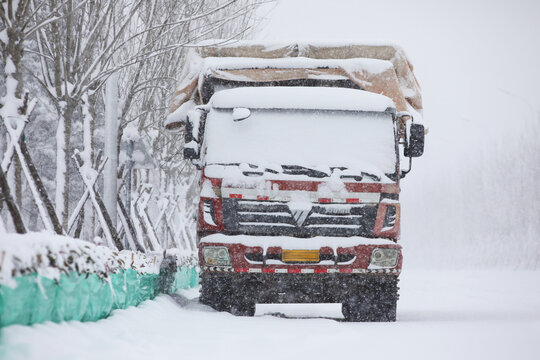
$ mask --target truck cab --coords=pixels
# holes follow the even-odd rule
[[[392,321],[396,320],[397,285],[402,266],[402,252],[399,244],[401,211],[399,199],[400,181],[411,169],[412,158],[422,155],[425,131],[421,123],[423,105],[420,87],[405,52],[398,46],[387,44],[292,42],[274,43],[246,41],[210,41],[191,48],[183,62],[179,80],[164,127],[170,132],[184,132],[184,158],[192,161],[200,170],[200,190],[198,208],[198,244],[201,285],[200,301],[217,309],[240,315],[253,315],[256,303],[327,302],[341,303],[345,319],[352,321]]]
[[[401,170],[400,158],[418,156],[423,150],[423,128],[404,124],[409,114],[397,113],[394,101],[383,95],[358,89],[344,88],[291,86],[287,87],[239,87],[216,91],[205,105],[197,106],[187,113],[184,155],[201,169],[198,221],[199,256],[201,269],[201,301],[220,311],[229,311],[238,315],[254,315],[256,303],[329,302],[341,303],[345,319],[353,321],[392,321],[396,320],[397,285],[401,267],[399,182],[406,172]]]

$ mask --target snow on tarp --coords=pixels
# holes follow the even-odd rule
[[[339,59],[315,59],[304,57],[270,59],[262,58],[249,58],[227,57],[208,57],[203,60],[203,70],[207,71],[250,69],[305,69],[330,68],[335,69],[344,68],[353,71],[364,71],[377,74],[394,68],[391,62],[384,60],[365,58]]]
[[[211,106],[215,108],[231,108],[242,107],[258,109],[302,109],[335,110],[366,111],[382,112],[390,108],[394,108],[394,102],[388,97],[364,91],[359,91],[354,89],[340,88],[298,87],[288,87],[280,88],[272,87],[250,88],[243,87],[220,91],[215,94],[211,100]]]
[[[184,103],[190,100],[202,104],[202,89],[205,81],[209,76],[231,81],[263,82],[284,80],[322,78],[344,78],[349,79],[362,88],[368,91],[389,96],[395,103],[398,111],[408,111],[419,117],[422,112],[422,102],[420,88],[413,72],[413,68],[402,49],[393,45],[329,44],[309,44],[293,43],[288,44],[241,42],[216,46],[205,42],[191,50],[185,60],[178,87],[171,104],[170,112],[173,113]]]
[[[168,115],[165,120],[163,124],[166,128],[168,124],[177,122],[185,120],[187,118],[187,114],[196,106],[195,102],[191,100],[189,100],[180,106],[173,112]]]

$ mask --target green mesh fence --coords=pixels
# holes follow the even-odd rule
[[[174,275],[169,273],[151,274],[140,274],[131,269],[112,274],[103,279],[94,274],[80,274],[76,273],[62,274],[58,280],[52,280],[35,274],[24,276],[16,277],[17,286],[13,288],[6,286],[0,285],[0,327],[16,324],[27,325],[49,321],[59,322],[68,320],[89,321],[95,321],[107,317],[114,309],[124,309],[130,306],[135,306],[148,299],[153,299],[158,293],[169,293],[198,285],[198,271],[194,268],[179,267]],[[172,284],[160,280],[165,277],[172,278]]]

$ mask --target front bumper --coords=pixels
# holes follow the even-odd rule
[[[343,274],[375,274],[400,275],[401,269],[394,268],[390,269],[369,269],[347,268],[319,268],[319,269],[295,267],[283,268],[268,267],[246,268],[239,268],[220,266],[201,266],[201,270],[204,272],[219,273],[242,273],[255,274],[259,273],[270,274],[334,274],[338,273]]]
[[[269,274],[352,274],[359,275],[363,274],[398,275],[401,270],[402,261],[401,246],[390,240],[355,237],[342,238],[338,237],[325,237],[299,238],[283,236],[254,236],[240,235],[232,236],[221,234],[214,234],[201,238],[199,246],[199,253],[200,265],[203,272],[214,273]],[[202,249],[206,246],[226,247],[230,255],[230,266],[215,266],[211,264],[206,264],[202,255]],[[371,256],[375,248],[391,248],[399,251],[398,260],[394,267],[388,268],[374,267],[371,263]],[[319,252],[320,258],[327,260],[316,262],[291,263],[280,260],[283,250],[314,250]],[[256,257],[261,261],[251,261]],[[339,262],[344,258],[351,260]]]

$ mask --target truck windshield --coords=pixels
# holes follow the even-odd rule
[[[206,153],[205,158],[206,164],[233,164],[246,163],[264,167],[269,166],[281,165],[284,169],[288,166],[305,167],[313,169],[336,168],[373,174],[380,177],[395,173],[397,157],[396,150],[395,127],[391,114],[382,112],[332,111],[325,110],[251,109],[251,116],[241,121],[233,121],[231,109],[212,109],[207,116],[205,130]]]

